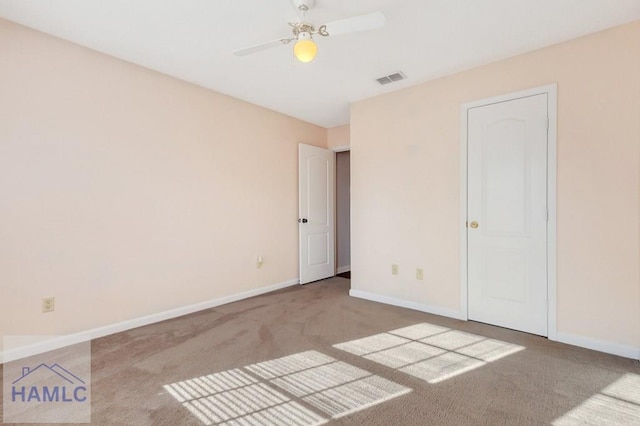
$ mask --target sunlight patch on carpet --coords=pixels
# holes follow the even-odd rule
[[[597,394],[591,397],[575,408],[553,422],[553,426],[588,425],[623,425],[640,424],[640,375],[626,374]]]
[[[427,323],[421,323],[402,328],[393,330],[388,333],[406,338],[413,340],[418,340],[426,338],[440,334],[451,330],[447,328]]]
[[[304,401],[313,405],[329,415],[334,419],[362,410],[411,392],[411,389],[382,378],[378,376],[371,375],[363,379],[328,389],[322,392],[316,393],[304,398]]]
[[[440,382],[475,369],[525,349],[521,346],[427,323],[421,323],[410,326],[334,345],[335,348],[342,350],[397,370],[433,384]]]
[[[235,369],[165,385],[164,389],[206,425],[220,424],[231,425],[319,425],[336,418],[359,411],[411,392],[411,389],[375,375],[369,372],[315,351],[308,351]]]
[[[367,377],[372,374],[343,362],[334,362],[329,364],[316,367],[272,380],[271,383],[281,388],[298,397],[302,397],[331,388],[335,387]]]
[[[411,340],[386,333],[383,333],[371,336],[360,339],[354,340],[344,344],[333,346],[339,349],[342,349],[353,354],[361,356],[387,349],[401,346],[407,343],[411,342]]]
[[[335,361],[335,359],[316,351],[306,351],[308,352],[299,353],[268,361],[247,366],[246,369],[265,379],[271,379],[292,374],[322,365],[330,363]]]
[[[480,367],[486,364],[485,362],[452,352],[446,352],[446,353],[418,363],[412,364],[406,367],[399,369],[399,371],[406,373],[432,384],[440,382]]]
[[[429,337],[421,340],[421,342],[447,350],[455,350],[476,343],[485,339],[484,337],[469,333],[453,330],[451,330],[444,333],[439,334],[435,336]]]
[[[418,362],[427,360],[436,356],[446,353],[445,350],[427,345],[417,342],[410,342],[401,346],[365,355],[364,358],[395,369],[407,366]]]
[[[269,383],[295,396],[333,418],[337,418],[378,404],[407,393],[412,390],[372,374],[372,373],[314,351],[310,351],[274,360],[248,366],[248,370],[265,379],[269,379]]]

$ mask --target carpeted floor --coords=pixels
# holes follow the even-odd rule
[[[98,425],[199,425],[226,422],[230,424],[272,424],[447,425],[640,424],[640,362],[557,343],[535,336],[473,322],[464,322],[348,297],[349,280],[337,278],[287,289],[92,341],[92,423]]]

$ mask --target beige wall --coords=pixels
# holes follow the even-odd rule
[[[345,147],[350,145],[350,125],[344,125],[327,129],[327,142],[328,148],[332,148]]]
[[[4,21],[0,21],[0,334],[68,334],[298,278],[297,243],[297,142],[326,146],[327,130],[213,92]],[[41,298],[55,295],[56,312],[41,314]],[[256,269],[256,256],[264,256],[264,268]]]
[[[460,128],[460,108],[465,102],[558,82],[558,197],[557,202],[558,332],[638,348],[640,341],[640,21],[630,24],[354,104],[351,111],[352,253],[353,289],[431,306],[442,311],[458,312],[460,308]],[[414,274],[417,267],[425,268],[425,281],[417,281]],[[400,264],[400,275],[394,278],[390,273],[391,263]]]

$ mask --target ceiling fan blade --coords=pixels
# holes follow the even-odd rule
[[[369,14],[361,15],[336,21],[326,24],[326,29],[329,35],[337,35],[361,31],[371,30],[382,27],[386,25],[386,17],[380,10]]]
[[[236,56],[244,56],[248,55],[264,50],[275,47],[280,45],[289,43],[292,39],[283,38],[285,39],[279,39],[266,42],[255,45],[245,48],[237,50],[233,52]]]

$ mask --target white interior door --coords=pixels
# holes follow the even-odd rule
[[[470,319],[545,336],[547,335],[547,168],[548,116],[547,93],[468,109],[468,174],[467,227],[468,315]]]
[[[334,155],[332,151],[300,143],[299,148],[299,247],[300,269],[300,283],[303,284],[333,276],[335,271],[334,214],[334,178],[335,174]]]

